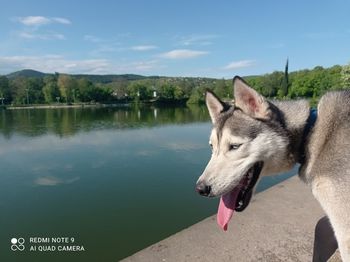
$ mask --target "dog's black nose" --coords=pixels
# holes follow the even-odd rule
[[[202,182],[200,182],[196,184],[196,190],[200,195],[204,196],[208,196],[210,194],[211,190],[211,186],[208,186]]]

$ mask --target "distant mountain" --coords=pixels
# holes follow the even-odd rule
[[[90,81],[94,83],[109,83],[117,81],[125,80],[127,81],[147,79],[158,79],[161,77],[157,76],[146,76],[131,74],[123,74],[119,75],[115,74],[115,75],[111,74],[105,75],[80,74],[79,74],[68,74],[73,77],[78,78],[85,78]],[[29,77],[42,78],[46,76],[52,75],[54,74],[40,72],[35,70],[27,69],[26,69],[14,72],[7,75],[6,74],[7,78],[11,79],[19,77]]]
[[[131,74],[113,75],[112,74],[106,75],[98,75],[82,74],[79,74],[75,75],[70,75],[76,78],[84,78],[94,83],[110,83],[112,82],[124,80],[129,81],[136,80],[140,80],[148,78],[160,78],[158,77],[148,77],[140,75]]]
[[[23,70],[17,71],[6,75],[8,79],[19,77],[35,77],[40,78],[50,74],[48,74],[37,71],[29,69],[25,69]]]

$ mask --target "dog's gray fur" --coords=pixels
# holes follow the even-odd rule
[[[222,102],[212,92],[207,92],[206,97],[207,106],[214,126],[210,139],[213,149],[213,154],[206,168],[197,183],[204,183],[211,186],[210,196],[220,196],[229,192],[238,185],[249,168],[258,161],[264,161],[264,166],[260,175],[270,175],[288,170],[303,159],[299,172],[299,177],[310,186],[313,194],[327,214],[334,229],[343,261],[350,261],[350,101],[350,91],[332,92],[325,94],[319,101],[317,121],[306,138],[304,133],[311,108],[306,100],[292,101],[269,101],[260,95],[237,76],[234,80],[234,89],[235,103],[230,106]],[[237,150],[228,150],[230,144],[241,144]]]

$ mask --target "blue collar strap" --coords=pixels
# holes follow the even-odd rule
[[[317,109],[312,109],[314,108],[310,109],[310,113],[308,118],[304,129],[303,134],[300,145],[300,151],[299,149],[300,154],[298,163],[299,162],[302,166],[305,162],[306,153],[305,151],[308,137],[310,133],[314,126],[317,119]]]

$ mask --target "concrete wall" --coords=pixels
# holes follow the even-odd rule
[[[310,189],[295,176],[255,196],[246,210],[241,213],[235,213],[229,225],[228,231],[224,232],[216,225],[216,216],[210,217],[131,256],[122,261],[126,262],[147,261],[202,261],[237,261],[241,262],[250,261],[267,261],[271,262],[278,261],[311,261],[314,235],[314,228],[319,218],[324,215],[318,203],[313,197]]]

